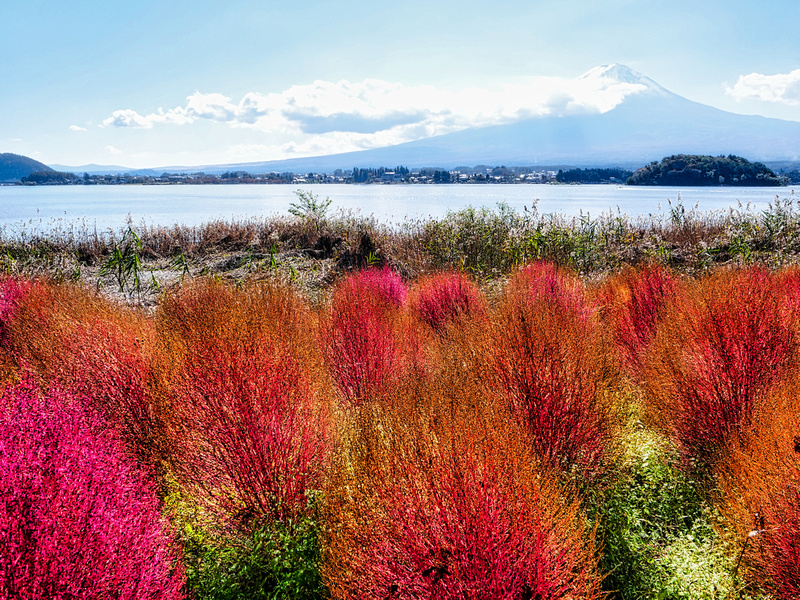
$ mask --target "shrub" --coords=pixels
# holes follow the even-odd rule
[[[411,331],[403,325],[399,309],[405,301],[406,290],[398,275],[387,269],[362,271],[347,277],[334,289],[329,317],[323,325],[322,341],[329,367],[342,397],[353,406],[378,396],[401,381],[413,368],[418,358],[416,341],[412,339]]]
[[[630,268],[608,281],[603,292],[604,297],[601,301],[605,306],[607,320],[611,329],[614,341],[619,351],[622,365],[630,376],[639,379],[643,359],[652,341],[666,302],[678,292],[677,283],[667,270],[654,262],[636,270]]]
[[[649,412],[654,422],[678,444],[684,457],[697,460],[702,464],[712,464],[721,451],[747,427],[760,397],[788,372],[795,346],[794,332],[787,326],[780,296],[773,277],[762,269],[754,268],[723,271],[699,281],[691,292],[675,303],[662,321],[644,370]]]
[[[532,302],[543,300],[555,303],[564,309],[584,318],[588,318],[592,311],[587,302],[583,285],[579,278],[554,264],[549,262],[537,261],[524,266],[510,276],[509,283],[509,294],[515,297],[521,301]]]
[[[12,322],[19,310],[20,305],[32,284],[24,280],[10,277],[0,277],[0,386],[11,379],[16,367],[12,351],[12,343],[10,330]]]
[[[177,550],[160,515],[159,504],[151,486],[125,454],[118,439],[97,413],[83,408],[86,399],[54,390],[44,396],[30,380],[5,390],[0,404],[0,575],[0,597],[36,600],[40,598],[123,598],[127,599],[180,598],[184,580]]]
[[[604,350],[601,332],[579,294],[577,283],[545,265],[535,265],[521,271],[512,281],[498,311],[493,352],[495,392],[510,409],[528,433],[533,447],[550,466],[563,473],[575,472],[584,477],[593,477],[602,472],[611,445],[613,417],[604,395],[610,383],[611,372]]]
[[[168,298],[158,316],[162,352],[159,364],[159,378],[165,405],[169,407],[170,444],[175,454],[175,469],[179,479],[201,505],[238,531],[250,531],[255,523],[290,520],[304,514],[310,490],[319,489],[324,468],[327,443],[326,411],[318,391],[323,384],[313,377],[323,372],[311,347],[315,340],[308,310],[290,289],[268,286],[253,286],[239,290],[212,282],[201,282]]]
[[[797,434],[800,429],[800,404],[798,400],[798,382],[794,380],[786,385],[772,391],[760,406],[753,420],[754,426],[743,438],[742,444],[731,449],[716,470],[721,489],[717,499],[722,518],[719,529],[728,542],[730,553],[740,559],[740,575],[753,586],[782,599],[797,598],[800,594],[800,440]]]
[[[24,280],[10,277],[4,277],[0,279],[0,348],[5,352],[11,351],[9,327],[10,322],[15,316],[18,311],[20,303],[30,288],[32,284]]]
[[[474,283],[462,273],[450,272],[431,276],[418,282],[414,290],[412,305],[417,316],[435,330],[440,330],[450,323],[458,321],[463,318],[485,317],[487,310],[480,291]]]
[[[515,426],[499,415],[492,415],[466,390],[422,386],[415,390],[402,390],[408,402],[389,403],[389,409],[366,405],[346,431],[331,473],[323,517],[323,575],[333,598],[385,599],[440,598],[594,598],[600,596],[593,552],[593,535],[584,529],[578,501],[567,496],[546,470],[540,468]]]
[[[44,385],[57,385],[87,398],[117,430],[130,449],[145,463],[158,462],[161,450],[161,428],[148,389],[153,336],[152,323],[133,310],[117,305],[77,286],[66,284],[38,283],[29,290],[8,329],[10,347],[15,357],[33,371]]]

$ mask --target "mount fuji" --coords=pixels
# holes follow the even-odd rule
[[[594,68],[575,80],[575,85],[606,100],[583,105],[574,97],[543,112],[501,124],[470,128],[451,133],[381,148],[331,155],[264,162],[192,167],[210,173],[227,170],[317,172],[330,172],[338,168],[394,166],[452,168],[459,165],[567,165],[585,167],[617,166],[635,168],[673,154],[737,155],[764,162],[800,162],[800,122],[731,113],[689,100],[667,90],[651,79],[623,65],[613,64]]]

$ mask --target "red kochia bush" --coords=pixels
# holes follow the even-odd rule
[[[326,436],[324,425],[313,409],[311,383],[299,364],[287,351],[262,340],[242,341],[228,345],[198,348],[179,388],[175,416],[180,478],[189,488],[200,491],[199,497],[236,524],[246,524],[250,520],[283,520],[301,515],[308,504],[307,492],[321,487],[320,476],[324,460]]]
[[[434,388],[403,392],[420,395],[398,412],[363,411],[353,423],[357,430],[333,463],[323,513],[323,576],[334,600],[434,599],[447,600],[478,598],[489,600],[524,599],[596,598],[600,596],[592,533],[585,530],[577,499],[568,497],[549,471],[540,467],[529,445],[504,415],[487,413],[488,405],[474,406],[474,395],[466,388],[455,392],[435,381]],[[425,412],[411,408],[425,402]]]
[[[629,269],[609,281],[604,291],[605,298],[601,300],[606,306],[607,316],[614,340],[619,350],[622,364],[628,374],[638,379],[640,374],[642,360],[655,334],[656,327],[663,312],[665,304],[677,291],[677,282],[669,272],[659,265],[654,263],[635,270]]]
[[[125,453],[117,437],[97,413],[84,408],[85,399],[55,390],[44,395],[29,381],[7,389],[0,400],[0,598],[9,599],[69,598],[74,599],[114,598],[133,600],[180,598],[184,579],[180,567],[180,554],[170,538],[153,489]]]
[[[762,395],[787,374],[795,347],[794,335],[786,320],[782,298],[772,275],[760,268],[724,271],[697,282],[693,290],[679,297],[662,321],[643,372],[649,399],[648,412],[658,425],[673,437],[686,457],[710,463],[727,444],[730,436],[737,436],[749,426],[751,417]]]
[[[399,322],[399,309],[405,301],[406,289],[398,275],[389,269],[362,271],[347,277],[334,289],[329,318],[322,328],[323,344],[330,369],[341,394],[350,404],[359,404],[378,395],[401,379],[409,369],[409,355],[413,355],[413,341],[404,338],[403,329]]]
[[[612,437],[610,411],[602,396],[610,374],[600,329],[590,315],[574,279],[547,266],[535,265],[523,270],[513,278],[496,317],[493,365],[496,384],[494,390],[508,406],[530,436],[531,443],[543,459],[553,467],[562,472],[575,470],[584,476],[595,476],[602,468]]]
[[[483,316],[486,312],[485,303],[477,286],[463,273],[450,272],[437,274],[419,281],[415,287],[412,305],[415,312],[422,320],[435,330],[439,330],[462,317],[466,318]]]
[[[154,374],[166,411],[169,444],[173,450],[175,474],[193,499],[213,512],[221,525],[248,528],[256,521],[282,520],[302,515],[308,506],[308,491],[320,489],[328,443],[325,391],[328,384],[313,329],[314,322],[304,301],[290,288],[266,285],[248,285],[240,288],[212,281],[199,281],[167,296],[158,310],[159,350]]]

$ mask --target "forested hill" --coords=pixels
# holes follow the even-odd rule
[[[34,172],[51,171],[53,170],[45,164],[28,157],[10,153],[0,153],[0,182],[13,181],[18,181]]]
[[[749,161],[739,156],[673,155],[639,169],[628,179],[627,185],[692,186],[775,186],[782,185],[781,179],[770,169],[762,163]]]

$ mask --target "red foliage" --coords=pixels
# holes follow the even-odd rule
[[[134,311],[114,304],[76,286],[40,283],[28,290],[7,331],[10,350],[18,361],[32,370],[44,386],[57,385],[87,398],[118,431],[130,448],[148,463],[155,451],[159,428],[148,390],[148,379],[150,375],[150,355],[153,332],[152,323]]]
[[[412,305],[414,310],[419,317],[435,330],[440,330],[450,323],[465,318],[483,317],[486,313],[486,307],[480,291],[473,281],[462,273],[451,272],[438,274],[422,280],[415,287]]]
[[[509,283],[509,293],[521,300],[525,298],[530,302],[535,302],[539,300],[547,300],[558,304],[566,310],[587,319],[593,311],[586,300],[583,284],[578,277],[561,269],[555,264],[543,261],[537,261],[523,267],[511,276]]]
[[[334,291],[329,321],[323,325],[322,341],[329,367],[341,394],[349,403],[356,405],[375,397],[396,384],[408,373],[416,359],[416,344],[410,337],[410,333],[400,322],[399,308],[405,300],[406,290],[398,275],[388,269],[362,271],[345,278]]]
[[[534,448],[551,466],[564,473],[576,469],[584,476],[593,476],[600,472],[609,448],[612,435],[609,407],[604,404],[603,393],[611,374],[604,351],[600,329],[591,318],[576,284],[545,265],[536,265],[520,272],[521,276],[513,280],[497,317],[494,346],[494,373],[497,385],[495,391],[508,405],[530,435]]]
[[[352,296],[362,300],[366,297],[370,297],[373,302],[395,308],[399,308],[404,305],[407,297],[407,288],[399,274],[387,267],[376,269],[364,269],[346,277],[338,289],[338,294],[346,298]]]
[[[249,527],[251,520],[281,520],[297,516],[307,509],[307,492],[321,488],[328,443],[327,413],[319,393],[326,380],[316,346],[309,310],[290,289],[266,286],[250,286],[239,289],[219,283],[200,282],[166,298],[158,315],[161,354],[156,374],[168,413],[170,446],[174,453],[176,475],[197,501],[222,517],[222,524]]]
[[[748,427],[755,408],[761,396],[785,376],[790,366],[795,347],[795,337],[785,318],[781,295],[772,276],[759,267],[743,270],[721,272],[699,282],[694,292],[677,301],[661,324],[644,372],[650,399],[649,410],[656,422],[678,442],[685,456],[709,463],[726,446],[731,436],[737,436]]]
[[[9,322],[13,319],[21,301],[32,285],[31,283],[20,279],[10,277],[0,278],[0,350],[7,352],[11,350],[8,328]]]
[[[655,262],[637,270],[627,270],[609,282],[607,292],[610,297],[605,300],[608,318],[614,340],[619,350],[623,366],[630,375],[638,380],[643,359],[653,338],[666,302],[677,292],[677,283],[670,273]]]
[[[192,489],[196,489],[210,505],[235,522],[247,522],[252,519],[283,520],[301,515],[308,505],[307,492],[321,488],[320,477],[325,456],[326,438],[324,423],[313,411],[312,391],[308,377],[289,353],[263,340],[252,340],[242,343],[198,349],[179,386],[174,417],[178,427],[174,437],[179,460],[180,478]]]
[[[477,415],[470,393],[457,400],[444,396],[452,391],[443,387],[420,390],[420,398],[407,402],[409,412],[377,416],[375,411],[361,414],[357,439],[348,444],[332,472],[323,519],[325,558],[322,571],[333,598],[367,600],[437,598],[444,600],[468,598],[513,599],[600,598],[591,533],[584,531],[577,500],[567,498],[547,471],[539,470],[529,448],[503,418]],[[421,401],[426,402],[424,411],[411,409]]]
[[[0,597],[27,600],[46,598],[118,598],[123,599],[180,598],[183,581],[179,552],[170,538],[153,489],[124,452],[117,438],[97,413],[82,408],[85,399],[54,390],[45,396],[29,381],[7,389],[0,400]]]

